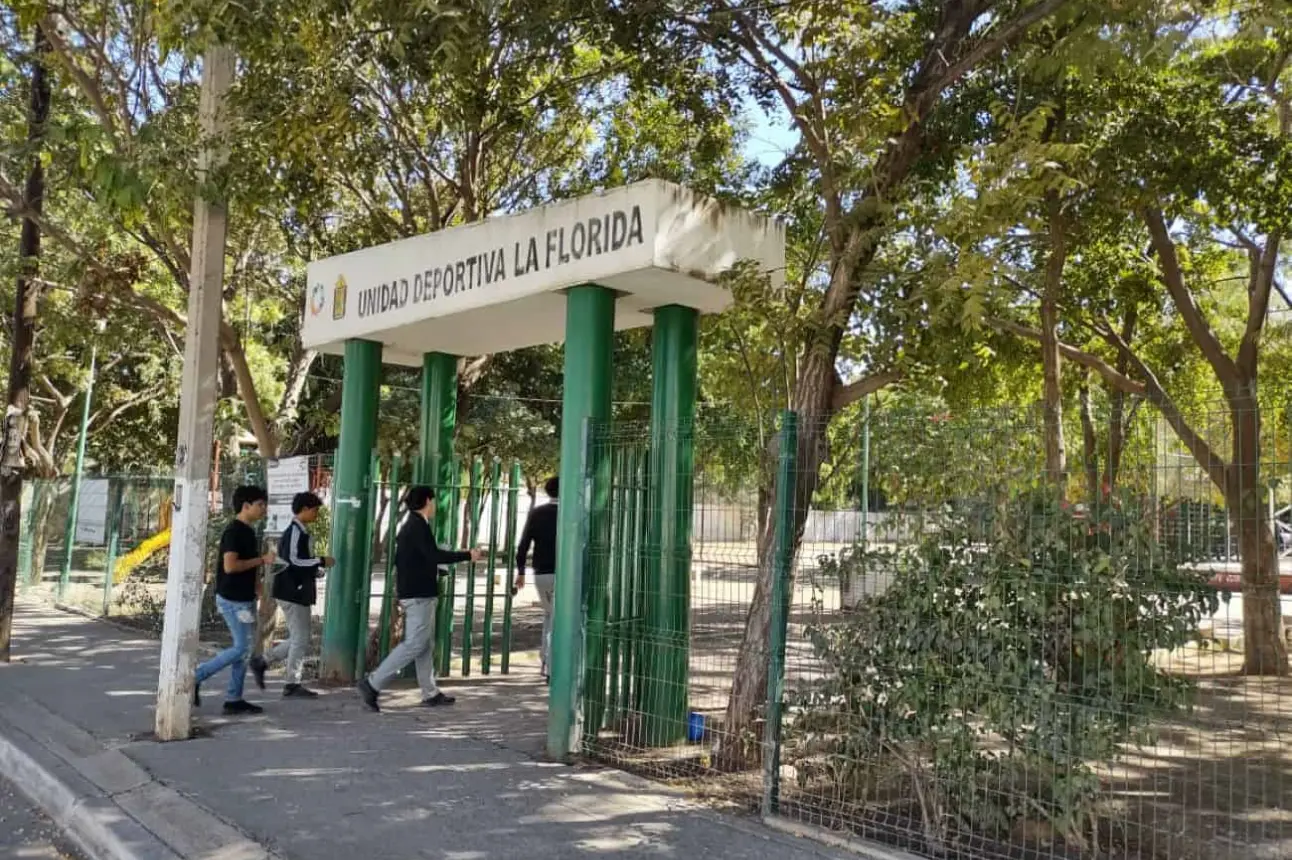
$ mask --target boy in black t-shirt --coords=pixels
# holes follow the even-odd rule
[[[227,714],[260,713],[263,709],[242,699],[248,656],[255,637],[257,617],[256,608],[258,575],[261,565],[274,563],[275,555],[272,551],[261,554],[254,524],[266,514],[267,494],[263,488],[255,486],[241,486],[233,494],[233,507],[236,514],[222,533],[216,564],[216,604],[234,640],[231,646],[197,668],[193,703],[200,706],[200,684],[228,666],[232,670],[223,710]]]

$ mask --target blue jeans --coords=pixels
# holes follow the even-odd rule
[[[196,672],[196,680],[199,685],[228,666],[232,668],[225,701],[238,701],[242,699],[248,657],[256,629],[256,602],[234,602],[217,595],[216,604],[232,636],[232,645],[208,661],[198,666]],[[245,613],[246,622],[238,618],[239,613]]]

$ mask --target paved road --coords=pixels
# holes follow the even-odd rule
[[[26,797],[9,782],[0,778],[0,859],[5,860],[81,860],[81,855],[69,848],[56,827],[40,811],[33,807]]]

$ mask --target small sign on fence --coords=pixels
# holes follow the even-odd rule
[[[108,515],[109,479],[85,479],[81,483],[75,530],[75,541],[80,544],[101,545],[106,544],[106,535]]]
[[[265,533],[269,535],[281,534],[291,522],[293,515],[291,508],[292,499],[297,493],[310,491],[309,458],[302,456],[269,461],[266,468],[267,488],[269,500],[265,529]]]

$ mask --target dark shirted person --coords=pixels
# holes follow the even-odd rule
[[[194,691],[194,705],[201,705],[200,685],[225,668],[230,668],[230,678],[223,709],[226,714],[261,713],[262,708],[243,699],[243,691],[248,657],[256,631],[256,607],[258,574],[262,565],[274,563],[275,555],[272,551],[262,554],[254,524],[265,516],[268,494],[259,486],[243,486],[234,491],[233,500],[235,516],[222,532],[216,563],[216,605],[232,637],[232,645],[197,667]]]
[[[360,680],[356,686],[364,705],[373,711],[380,711],[378,699],[381,690],[412,661],[415,665],[424,707],[451,705],[456,700],[439,690],[434,673],[433,658],[433,639],[440,567],[467,561],[478,562],[484,554],[478,549],[462,552],[443,549],[437,544],[432,525],[435,509],[434,493],[429,486],[414,486],[408,490],[404,500],[407,515],[397,535],[395,551],[396,591],[405,619],[404,638],[369,676]]]
[[[550,648],[554,603],[556,548],[558,525],[558,507],[559,479],[553,476],[545,483],[544,490],[549,499],[548,503],[536,507],[530,511],[517,547],[517,567],[518,573],[515,584],[516,589],[523,587],[526,562],[532,546],[532,562],[535,584],[543,611],[543,625],[540,652],[542,676],[546,681],[549,677]]]
[[[331,557],[314,555],[312,539],[307,527],[316,520],[323,505],[322,501],[313,491],[295,494],[292,503],[293,519],[279,539],[278,556],[285,566],[276,572],[273,580],[272,595],[287,621],[288,639],[278,643],[263,656],[252,658],[250,666],[258,687],[265,690],[265,674],[270,665],[285,661],[285,683],[282,694],[286,698],[316,698],[317,694],[302,684],[304,662],[311,642],[311,608],[316,602],[317,582],[335,562]]]

